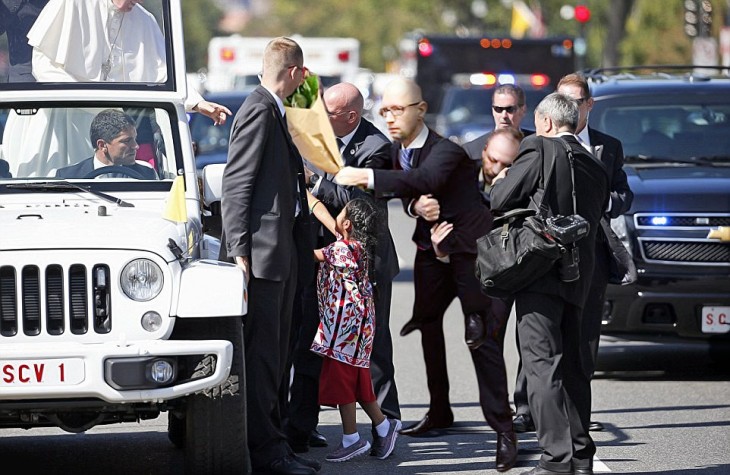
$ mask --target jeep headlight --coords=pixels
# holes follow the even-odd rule
[[[625,216],[622,215],[616,218],[611,218],[610,225],[614,232],[620,240],[627,250],[629,254],[633,256],[633,251],[630,239],[628,233]]]
[[[127,264],[122,270],[120,278],[120,282],[123,292],[131,299],[137,301],[148,301],[156,297],[161,292],[163,284],[163,274],[161,268],[154,262],[148,259],[135,259]]]

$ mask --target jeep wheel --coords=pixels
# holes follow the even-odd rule
[[[169,437],[175,444],[174,435],[180,429],[184,437],[185,459],[185,472],[189,474],[247,474],[251,472],[247,441],[245,385],[245,368],[243,346],[243,325],[240,316],[239,317],[217,318],[196,319],[194,325],[184,319],[178,320],[184,327],[180,333],[176,327],[175,338],[183,338],[183,334],[189,335],[190,339],[225,339],[233,342],[233,360],[230,375],[221,385],[187,397],[185,406],[184,429],[175,427],[175,423],[171,423]],[[209,372],[211,360],[206,359],[200,363],[196,371]],[[169,421],[175,416],[171,414]]]

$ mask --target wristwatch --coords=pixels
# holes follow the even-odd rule
[[[320,178],[320,176],[316,174],[312,174],[310,177],[309,182],[309,188],[311,189],[315,187]]]

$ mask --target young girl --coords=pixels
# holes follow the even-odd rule
[[[370,281],[370,272],[377,231],[377,208],[366,199],[353,199],[347,203],[333,224],[331,216],[322,218],[325,207],[315,200],[310,206],[315,216],[337,236],[338,240],[326,247],[315,251],[315,258],[321,262],[317,279],[320,322],[311,350],[325,357],[320,375],[319,404],[338,407],[343,425],[342,442],[336,450],[326,456],[327,461],[342,462],[370,451],[372,455],[384,460],[392,453],[401,424],[399,420],[386,418],[379,408],[373,389],[369,366],[374,336],[374,317],[373,288]],[[373,423],[373,444],[361,438],[356,426],[356,401],[361,406]]]

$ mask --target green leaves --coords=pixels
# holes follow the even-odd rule
[[[310,73],[299,87],[289,96],[284,101],[284,105],[288,107],[305,108],[310,108],[318,96],[319,94],[319,80],[318,76]]]

